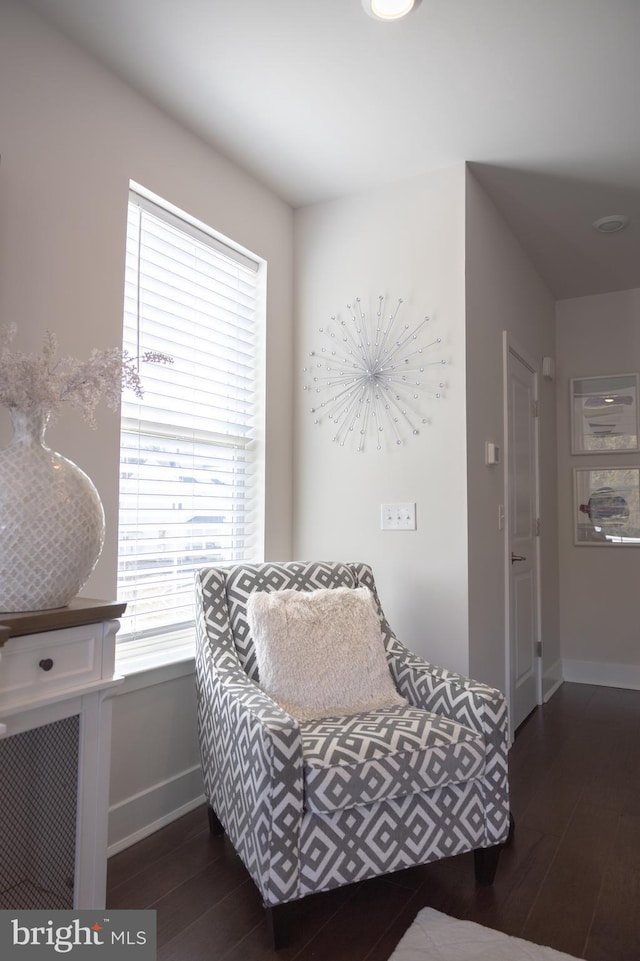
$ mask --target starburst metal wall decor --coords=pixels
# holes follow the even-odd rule
[[[385,316],[385,299],[380,295],[376,315],[368,318],[362,309],[360,297],[346,307],[350,315],[348,319],[339,319],[332,314],[330,326],[318,329],[331,343],[310,353],[310,365],[303,370],[312,380],[304,385],[304,390],[318,396],[310,410],[319,425],[326,417],[335,427],[333,440],[342,446],[352,433],[358,452],[364,451],[369,433],[373,434],[377,449],[381,451],[383,437],[390,434],[397,445],[403,444],[403,435],[408,430],[411,436],[420,434],[420,426],[428,423],[428,419],[419,414],[420,395],[429,394],[439,400],[445,383],[439,382],[436,389],[430,390],[422,384],[427,367],[445,365],[445,359],[425,361],[425,353],[440,344],[442,339],[438,336],[429,343],[421,343],[430,321],[427,316],[414,327],[400,322],[398,317],[403,301],[399,299],[393,311]]]

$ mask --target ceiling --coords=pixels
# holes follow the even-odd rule
[[[383,23],[366,16],[359,0],[23,0],[145,95],[297,207],[406,178],[467,160],[558,299],[640,286],[640,0],[425,0],[402,22]],[[632,218],[625,231],[604,237],[590,226],[595,219],[620,212]]]

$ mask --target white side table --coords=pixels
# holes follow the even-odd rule
[[[106,888],[106,862],[111,729],[111,694],[122,678],[114,676],[115,638],[126,604],[78,598],[62,609],[18,614],[0,614],[0,909],[104,908]]]

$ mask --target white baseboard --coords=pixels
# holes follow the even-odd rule
[[[563,659],[562,664],[562,671],[564,680],[572,682],[636,690],[640,690],[640,665],[618,664],[577,660]]]
[[[109,840],[107,853],[109,857],[128,847],[204,803],[202,775],[200,766],[196,766],[110,807],[109,812]]]
[[[558,689],[562,684],[564,680],[562,662],[559,658],[557,661],[545,670],[542,680],[542,699],[545,704]]]

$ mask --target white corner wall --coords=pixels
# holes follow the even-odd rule
[[[505,673],[505,606],[504,533],[498,530],[498,507],[505,503],[503,469],[485,466],[485,441],[497,442],[504,452],[503,389],[503,331],[507,330],[517,344],[542,365],[542,357],[555,355],[555,321],[554,300],[506,223],[469,169],[466,182],[466,318],[468,455],[470,671],[474,676],[503,690],[509,690]],[[539,379],[540,414],[541,528],[541,631],[543,646],[543,694],[547,694],[560,680],[560,648],[558,618],[558,596],[555,383]]]
[[[558,421],[558,478],[560,517],[560,619],[564,674],[568,680],[640,689],[640,644],[638,640],[640,565],[640,548],[603,548],[574,545],[573,468],[600,466],[640,466],[639,452],[607,455],[571,455],[569,381],[573,377],[640,371],[640,288],[619,292],[560,301],[557,305]]]
[[[404,183],[295,211],[295,305],[296,327],[295,374],[295,554],[296,558],[362,560],[372,565],[384,610],[396,634],[412,649],[436,663],[466,672],[468,668],[466,463],[464,293],[464,166],[459,165]],[[374,447],[360,454],[349,441],[342,447],[332,441],[331,423],[316,425],[310,411],[313,401],[302,389],[310,350],[319,350],[325,344],[319,331],[333,314],[348,317],[346,306],[359,296],[365,310],[377,310],[379,294],[393,307],[401,296],[403,322],[413,325],[428,314],[432,319],[434,336],[441,336],[447,386],[442,400],[424,403],[432,423],[400,447],[387,438],[381,452]],[[380,504],[407,501],[417,504],[417,530],[409,533],[380,531]]]
[[[126,211],[129,179],[135,180],[268,260],[266,550],[268,558],[287,556],[291,551],[292,435],[291,427],[292,331],[292,210],[271,192],[161,112],[15,0],[3,0],[0,9],[0,112],[2,133],[0,171],[0,323],[16,322],[22,348],[38,349],[45,329],[57,333],[61,352],[86,356],[93,347],[112,347],[121,342]],[[167,730],[166,703],[187,704],[193,696],[193,676],[170,679],[159,689],[130,690],[116,699],[113,742],[114,800],[117,805],[117,831],[111,834],[112,845],[144,828],[146,798],[153,798],[153,814],[162,817],[194,789],[193,772],[198,760],[193,723],[181,709],[167,738],[158,734]],[[115,594],[119,456],[118,417],[101,408],[96,432],[89,429],[74,410],[65,411],[48,433],[49,443],[81,466],[95,482],[103,500],[107,522],[106,548],[83,594],[110,599]],[[0,410],[0,443],[10,437],[9,416]]]

